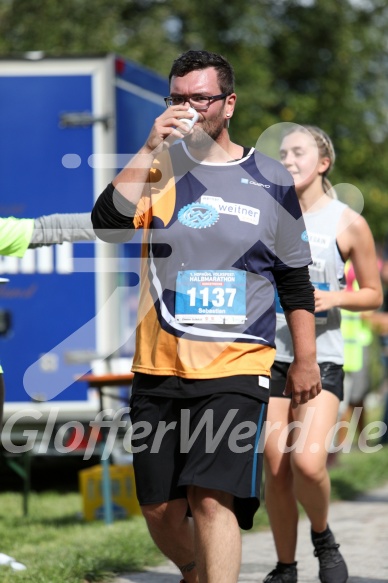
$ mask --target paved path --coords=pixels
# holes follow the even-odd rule
[[[336,502],[331,505],[329,521],[337,540],[341,545],[341,551],[347,561],[349,572],[349,583],[388,583],[388,485],[362,496],[355,501]],[[275,567],[276,560],[271,532],[243,534],[243,556],[239,583],[261,583],[266,574]],[[299,536],[297,552],[299,583],[318,583],[318,561],[313,555],[308,520],[302,519],[299,526]],[[151,568],[145,572],[123,575],[115,579],[113,583],[179,583],[180,579],[179,574],[173,564],[169,563],[156,568]]]

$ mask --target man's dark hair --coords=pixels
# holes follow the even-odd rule
[[[202,70],[211,67],[216,69],[221,92],[229,94],[234,93],[234,72],[232,67],[228,61],[222,56],[216,53],[212,53],[207,51],[195,50],[190,50],[184,53],[173,62],[169,77],[170,83],[172,77],[182,77],[195,70]]]

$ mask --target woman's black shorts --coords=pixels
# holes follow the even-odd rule
[[[336,364],[329,362],[324,362],[319,364],[321,377],[322,388],[334,394],[341,402],[343,399],[343,393],[344,373],[342,365]],[[270,392],[270,397],[276,397],[291,398],[292,394],[285,396],[283,393],[285,386],[287,374],[290,364],[290,363],[275,361],[271,369]]]

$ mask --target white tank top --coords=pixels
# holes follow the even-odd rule
[[[336,241],[338,224],[341,216],[347,206],[337,200],[333,200],[318,212],[308,212],[303,215],[310,246],[313,263],[309,266],[310,278],[314,286],[333,291],[337,291],[341,288],[340,281],[341,273],[343,273],[343,261],[338,252]],[[317,359],[318,363],[329,362],[337,364],[343,364],[343,341],[340,328],[341,316],[339,308],[332,308],[328,312],[315,314],[316,325]],[[282,362],[293,362],[293,349],[291,337],[284,314],[277,301],[276,352],[276,360]]]

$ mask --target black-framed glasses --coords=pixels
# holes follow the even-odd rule
[[[195,109],[198,111],[204,111],[208,109],[213,101],[220,100],[225,98],[230,94],[226,93],[223,93],[218,95],[213,96],[195,95],[183,95],[169,96],[164,98],[167,107],[179,105],[182,105],[187,102]]]

